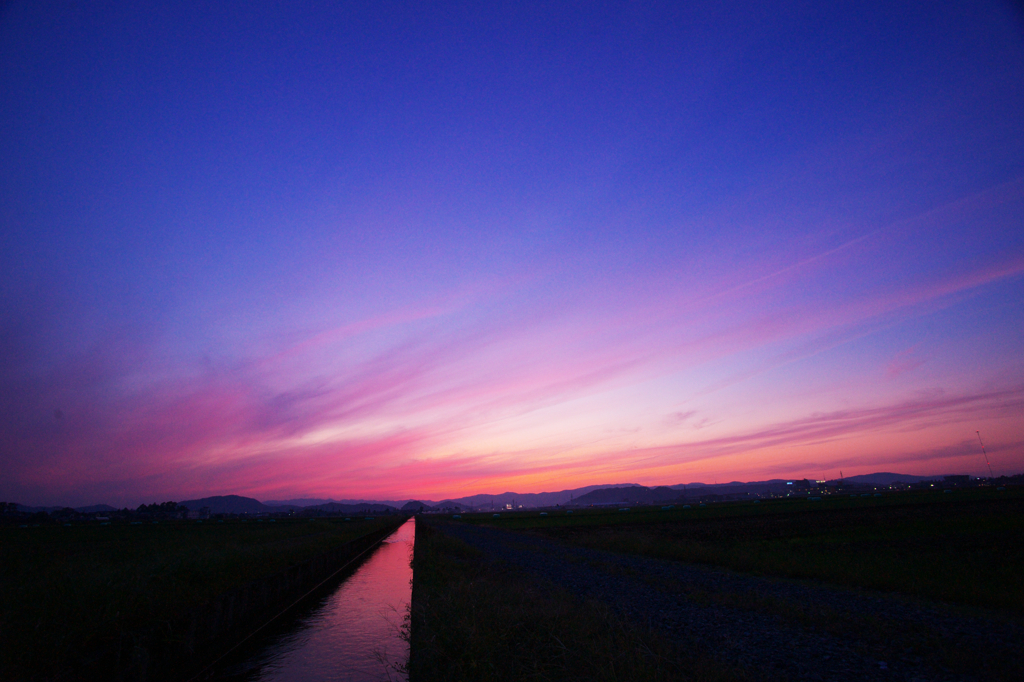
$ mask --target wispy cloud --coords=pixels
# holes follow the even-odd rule
[[[1021,411],[1020,389],[969,393],[955,385],[946,394],[899,402],[882,390],[876,407],[828,411],[753,428],[705,411],[703,401],[723,388],[956,303],[990,285],[1024,275],[1024,256],[1011,252],[983,263],[958,264],[905,280],[860,285],[825,296],[805,296],[805,289],[826,285],[834,268],[862,268],[899,233],[905,238],[938,222],[963,220],[1024,198],[1024,181],[1017,181],[903,222],[890,230],[874,230],[751,278],[736,274],[713,290],[690,295],[666,281],[664,298],[630,298],[628,288],[594,304],[558,295],[543,305],[517,299],[519,283],[488,283],[484,296],[474,289],[311,333],[256,359],[239,359],[176,375],[173,367],[159,371],[151,340],[126,334],[99,342],[86,351],[43,362],[27,345],[30,332],[8,327],[8,363],[2,371],[5,423],[0,454],[15,491],[45,488],[63,491],[126,487],[129,481],[159,481],[198,493],[239,490],[346,495],[397,486],[413,495],[418,484],[443,493],[444,484],[462,490],[507,479],[522,482],[624,475],[638,467],[670,469],[680,463],[725,461],[749,453],[829,441],[885,429],[920,429],[955,420]],[[673,372],[715,365],[720,367],[664,397],[650,398],[653,413],[668,415],[657,438],[620,416],[621,391]],[[916,343],[896,353],[879,368],[879,376],[905,375],[923,362]],[[566,406],[604,394],[613,397],[593,415],[576,415]],[[553,413],[588,426],[583,433],[554,420]],[[529,286],[549,285],[535,272]]]
[[[902,374],[916,369],[925,363],[925,360],[918,357],[917,354],[920,348],[920,343],[914,346],[904,350],[897,354],[888,365],[886,369],[886,375],[890,378],[894,378]]]

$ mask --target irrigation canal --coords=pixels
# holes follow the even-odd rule
[[[246,646],[244,651],[218,667],[212,679],[221,682],[315,682],[319,681],[362,682],[407,679],[401,669],[408,661],[408,644],[401,635],[410,603],[412,572],[411,563],[415,533],[415,519],[411,518],[383,541],[366,560],[328,594],[312,602]]]

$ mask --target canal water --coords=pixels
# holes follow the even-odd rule
[[[415,520],[410,518],[391,535],[348,577],[332,592],[250,646],[245,657],[227,665],[216,673],[214,680],[239,682],[315,682],[328,680],[343,682],[377,682],[383,680],[407,680],[404,670],[409,654],[408,643],[402,636],[407,620],[411,595],[412,561]]]

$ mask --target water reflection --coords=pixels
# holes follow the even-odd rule
[[[409,657],[408,644],[401,635],[406,622],[411,594],[411,565],[414,537],[414,519],[410,519],[383,542],[366,562],[341,584],[336,591],[290,625],[286,631],[275,634],[250,658],[225,670],[216,679],[229,680],[292,682],[315,682],[321,680],[363,682],[408,679],[402,670]]]

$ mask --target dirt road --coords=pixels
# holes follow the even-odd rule
[[[436,528],[482,551],[489,560],[505,562],[584,598],[602,601],[634,622],[646,625],[690,649],[744,671],[755,679],[847,680],[1024,680],[1024,623],[1006,614],[963,609],[875,592],[842,588],[813,582],[765,578],[715,568],[582,548],[539,536],[465,524],[439,523]]]

